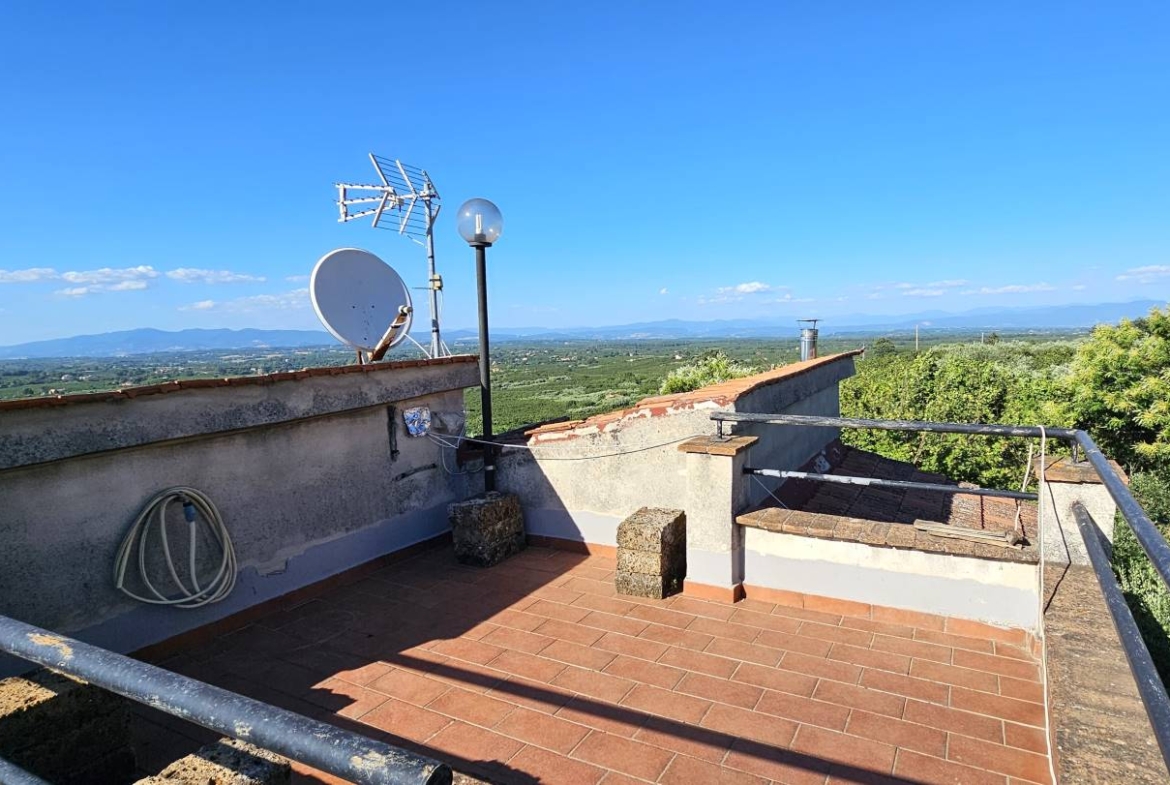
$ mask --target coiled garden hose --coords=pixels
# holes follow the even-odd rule
[[[227,597],[235,586],[237,574],[236,557],[230,536],[216,507],[206,495],[194,488],[177,486],[158,493],[148,501],[130,528],[119,549],[114,568],[115,586],[127,596],[144,603],[192,609],[220,601]],[[190,587],[180,578],[172,556],[167,536],[166,509],[175,502],[182,503],[189,530],[188,576]],[[150,580],[147,567],[148,538],[153,524],[157,528],[166,567],[179,592],[179,596],[169,597],[160,592]],[[223,553],[216,575],[205,586],[201,585],[197,572],[198,560],[197,556],[198,520],[202,519]],[[126,573],[137,541],[138,569],[140,580],[152,596],[140,596],[125,586]]]

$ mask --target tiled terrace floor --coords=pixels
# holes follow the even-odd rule
[[[455,565],[449,549],[434,550],[397,564],[163,662],[174,670],[395,743],[406,743],[478,778],[509,783],[953,783],[1049,782],[1040,673],[1022,635],[934,617],[814,598],[785,598],[798,606],[746,600],[733,606],[681,597],[655,602],[614,596],[612,560],[532,547],[498,567],[482,571]],[[145,741],[140,764],[149,771],[210,738],[199,729],[159,715],[144,714],[137,731]],[[314,773],[300,768],[300,778],[313,781]]]

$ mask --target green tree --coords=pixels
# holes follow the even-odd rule
[[[1170,309],[1153,308],[1147,317],[1134,320],[1123,319],[1118,325],[1099,325],[1077,352],[1065,384],[1067,417],[1078,427],[1089,431],[1105,452],[1132,471],[1170,472]]]
[[[866,353],[873,357],[881,357],[896,353],[897,349],[895,344],[889,337],[883,337],[876,340],[871,347],[870,346]]]
[[[695,362],[680,366],[672,370],[663,381],[660,390],[660,394],[672,394],[686,392],[732,379],[745,377],[758,372],[757,368],[732,361],[722,350],[704,352]]]

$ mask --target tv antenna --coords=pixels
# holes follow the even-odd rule
[[[434,223],[441,209],[439,193],[425,170],[370,153],[369,158],[381,181],[375,184],[337,183],[338,194],[339,222],[343,223],[372,216],[372,227],[396,230],[399,234],[426,248],[428,263],[428,282],[431,325],[430,350],[420,347],[430,358],[451,354],[440,333],[440,301],[443,285],[441,276],[436,272],[433,233]]]
[[[408,339],[413,312],[409,290],[396,272],[378,257],[366,251],[352,248],[343,248],[328,253],[317,262],[310,277],[310,296],[318,318],[331,334],[356,350],[359,363],[381,360],[389,349]]]

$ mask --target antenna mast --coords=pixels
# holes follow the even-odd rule
[[[369,157],[380,179],[379,184],[337,183],[338,194],[339,222],[344,223],[372,215],[373,228],[394,229],[401,235],[426,248],[428,263],[428,283],[431,324],[431,336],[429,349],[419,346],[430,358],[451,354],[440,335],[440,297],[443,286],[441,277],[436,271],[433,233],[434,223],[441,209],[440,196],[426,171],[370,152]]]

